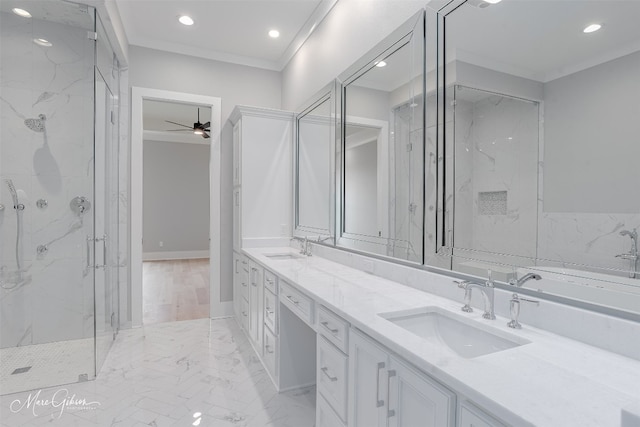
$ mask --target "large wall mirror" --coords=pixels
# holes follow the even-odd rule
[[[340,76],[342,83],[342,136],[339,148],[341,172],[339,179],[341,211],[338,221],[339,237],[337,244],[342,247],[416,263],[423,263],[424,199],[424,135],[425,121],[424,96],[425,59],[424,12],[420,12]]]
[[[309,237],[320,242],[333,243],[334,230],[335,172],[336,96],[336,81],[329,84],[304,105],[296,116],[296,132],[294,156],[294,168],[295,172],[294,189],[295,210],[294,214],[295,222],[294,235]]]
[[[543,279],[525,283],[523,287],[633,313],[640,313],[640,267],[638,237],[640,230],[640,80],[640,1],[528,1],[506,0],[493,4],[477,0],[453,3],[440,12],[444,30],[442,87],[447,159],[445,178],[449,181],[443,222],[445,243],[453,255],[452,268],[457,271],[486,277],[487,268],[505,282],[522,277],[527,272],[538,272]]]

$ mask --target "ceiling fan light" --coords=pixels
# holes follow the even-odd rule
[[[202,129],[196,128],[198,129],[194,129],[194,134],[198,135],[202,135],[204,134],[204,130]]]

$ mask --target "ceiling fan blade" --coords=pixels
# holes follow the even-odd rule
[[[210,126],[210,121],[207,122],[201,126],[204,128],[209,128]]]
[[[179,123],[167,120],[164,121],[166,122],[177,125],[182,126],[189,129],[193,129],[191,128],[193,127],[189,126]]]
[[[202,134],[203,138],[207,139],[210,138],[209,134],[207,134],[206,132]]]
[[[192,130],[190,129],[173,129],[171,130],[164,130],[164,132],[179,132],[177,131],[184,132],[192,132]]]

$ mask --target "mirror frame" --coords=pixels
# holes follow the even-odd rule
[[[454,194],[454,185],[452,171],[448,170],[452,168],[453,157],[447,163],[447,157],[456,155],[454,144],[450,147],[454,152],[449,153],[446,148],[447,138],[446,125],[447,115],[447,89],[445,85],[451,80],[451,66],[447,67],[447,48],[445,31],[447,17],[462,5],[470,0],[433,0],[426,7],[426,16],[427,58],[436,58],[436,65],[437,121],[438,125],[437,138],[437,146],[443,157],[438,173],[438,199],[442,209],[438,210],[439,217],[437,222],[438,242],[437,253],[451,260],[448,268],[426,262],[423,268],[427,270],[472,280],[486,280],[486,277],[476,276],[472,274],[454,270],[453,259],[457,256],[454,251],[469,252],[461,248],[456,248],[453,244],[453,212],[455,208],[453,197],[446,199]],[[591,311],[634,321],[640,321],[640,313],[628,311],[624,309],[591,301],[583,300],[560,294],[545,292],[530,288],[517,288],[518,293]],[[495,281],[496,287],[504,290],[513,291],[514,287],[505,282]],[[544,105],[543,100],[534,100],[524,97],[526,101],[540,102],[539,118],[544,118]],[[506,257],[521,258],[520,256],[511,254],[498,254]],[[518,95],[500,94],[508,96],[518,99]],[[495,266],[508,264],[493,262]],[[479,259],[470,255],[467,259]],[[544,151],[544,140],[542,136],[542,146]],[[491,265],[492,261],[482,261]],[[448,219],[447,212],[452,212]],[[540,271],[544,271],[544,267],[540,267]],[[453,90],[453,85],[448,90]]]
[[[423,208],[422,223],[422,229],[423,237],[420,242],[422,246],[419,261],[409,261],[378,253],[351,248],[340,244],[341,239],[345,239],[366,244],[375,244],[386,247],[389,242],[389,238],[348,233],[344,228],[345,202],[345,166],[346,126],[348,122],[368,126],[376,124],[374,120],[347,115],[345,103],[346,99],[345,92],[348,86],[373,68],[377,62],[391,54],[409,42],[414,34],[414,30],[421,22],[425,26],[425,9],[420,9],[399,27],[340,74],[338,78],[341,106],[340,133],[337,157],[340,166],[336,171],[336,196],[335,245],[341,249],[374,257],[414,266],[424,265],[424,234],[425,214]],[[426,91],[424,79],[426,74],[424,50],[423,49],[422,66],[423,83],[422,88],[422,98],[426,101]],[[426,103],[423,108],[423,130],[426,122]],[[423,131],[422,143],[424,148],[425,135]],[[422,159],[423,174],[424,176],[424,155]],[[426,48],[426,38],[424,44]]]
[[[336,200],[335,193],[336,185],[335,181],[336,173],[336,140],[340,128],[339,123],[341,102],[339,98],[340,91],[338,81],[334,79],[320,90],[307,101],[303,105],[295,115],[294,128],[294,140],[292,157],[293,165],[293,236],[301,238],[312,236],[316,237],[317,243],[321,243],[333,245],[335,241],[335,222]],[[330,130],[330,155],[329,172],[330,182],[328,206],[329,228],[325,229],[302,225],[299,221],[299,175],[300,171],[299,158],[299,124],[300,120],[321,104],[329,100],[330,112],[330,118],[329,122]]]

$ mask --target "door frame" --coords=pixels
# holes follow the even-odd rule
[[[151,100],[193,104],[211,107],[210,156],[209,174],[210,178],[210,308],[209,318],[231,317],[233,310],[233,301],[226,302],[220,301],[222,280],[221,257],[221,212],[220,208],[221,198],[221,98],[209,96],[138,87],[132,87],[131,98],[131,133],[130,156],[130,254],[131,324],[133,328],[142,326],[142,232],[143,218],[142,214],[143,194],[143,100]]]

